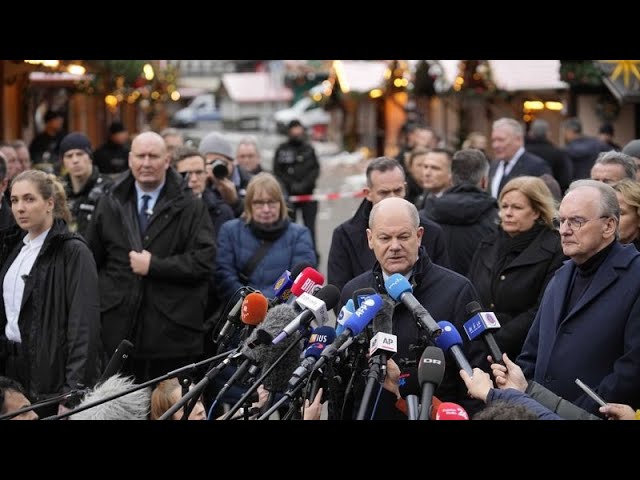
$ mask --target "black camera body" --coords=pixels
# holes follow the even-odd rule
[[[212,168],[212,172],[214,177],[218,179],[223,179],[227,177],[229,172],[228,171],[225,161],[218,159],[213,163]]]

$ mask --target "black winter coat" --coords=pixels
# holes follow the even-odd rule
[[[499,218],[497,201],[488,193],[471,184],[461,184],[446,190],[441,197],[430,197],[426,199],[424,208],[421,213],[441,226],[449,254],[451,269],[463,275],[467,275],[474,254],[478,246],[479,240],[497,231]]]
[[[545,227],[519,255],[500,271],[495,268],[498,254],[498,233],[489,236],[481,241],[472,262],[469,277],[480,297],[482,306],[489,311],[493,311],[497,317],[501,327],[494,336],[502,352],[508,354],[513,361],[520,352],[538,309],[543,294],[548,282],[566,258],[563,253],[558,232]],[[484,368],[488,367],[486,356],[488,352],[480,341],[474,343],[472,365]]]
[[[451,322],[463,337],[463,351],[468,352],[468,340],[464,338],[463,324],[467,319],[465,307],[470,302],[479,300],[472,283],[461,275],[433,263],[428,256],[424,247],[420,247],[418,263],[414,266],[412,280],[413,294],[432,316],[436,322],[444,320]],[[398,303],[394,308],[392,320],[392,333],[397,336],[397,353],[392,357],[398,365],[403,365],[403,360],[418,361],[429,340],[404,304]],[[444,379],[434,393],[441,401],[451,401],[461,404],[466,401],[466,388],[459,376],[458,369],[452,357],[446,354],[446,367]],[[377,261],[372,269],[358,276],[346,284],[342,291],[340,305],[344,305],[352,296],[355,291],[361,288],[370,287],[381,293],[386,293],[381,266]],[[374,419],[407,419],[395,407],[395,397],[383,389]],[[355,387],[356,407],[359,402],[363,386],[361,383]],[[409,345],[415,345],[416,349],[411,349]],[[354,416],[358,408],[354,408]]]
[[[124,337],[134,342],[136,358],[168,358],[202,354],[202,335],[209,278],[214,264],[215,248],[213,227],[205,204],[183,185],[181,175],[169,168],[165,183],[150,218],[145,236],[141,239],[137,216],[134,178],[129,171],[113,188],[110,194],[101,198],[87,233],[87,240],[95,256],[100,278],[102,335],[107,354],[111,354]],[[128,254],[132,250],[140,251],[144,248],[152,254],[149,272],[143,277],[132,273]]]
[[[98,278],[94,259],[83,238],[69,232],[64,220],[55,220],[53,225],[26,280],[21,309],[18,321],[23,350],[29,366],[28,379],[24,384],[32,402],[83,387],[92,387],[98,378],[100,368],[98,364],[100,329]],[[17,227],[2,232],[0,282],[4,282],[7,271],[21,250],[26,233]],[[5,333],[6,319],[4,299],[0,296],[0,345],[6,341]]]

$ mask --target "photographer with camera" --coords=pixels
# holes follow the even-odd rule
[[[78,232],[84,236],[98,199],[108,192],[114,181],[107,175],[100,173],[98,167],[93,164],[93,151],[89,138],[82,132],[72,132],[61,140],[59,153],[64,165],[64,170],[68,173],[61,178],[67,198],[67,203],[72,215],[72,219],[69,228],[72,232]]]
[[[243,213],[247,186],[252,175],[234,162],[233,150],[230,142],[217,132],[211,132],[202,139],[198,148],[199,152],[205,157],[207,174],[207,181],[211,186],[233,210],[235,217],[239,217]]]

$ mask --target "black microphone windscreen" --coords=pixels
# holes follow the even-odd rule
[[[123,367],[125,362],[129,357],[133,350],[134,346],[129,340],[123,339],[120,343],[109,361],[97,383],[101,383],[120,372]]]
[[[476,301],[471,301],[466,305],[465,309],[468,316],[472,316],[482,311],[482,308],[480,304]]]
[[[352,300],[354,304],[354,309],[357,310],[360,306],[363,299],[370,295],[379,293],[373,288],[371,286],[355,290],[352,295]]]
[[[392,334],[392,317],[395,303],[389,295],[383,294],[381,296],[383,302],[382,307],[377,313],[372,322],[374,335],[379,332],[388,334]]]
[[[418,378],[421,386],[427,382],[436,385],[440,385],[444,376],[446,366],[444,353],[442,349],[434,346],[428,346],[422,354],[418,368]]]
[[[290,276],[292,280],[295,280],[298,275],[304,270],[307,268],[316,268],[311,263],[307,262],[302,262],[297,264],[293,267],[291,271]]]
[[[338,303],[340,299],[340,292],[338,288],[334,285],[329,284],[324,286],[314,294],[315,297],[321,300],[325,303],[327,311],[333,309]]]
[[[299,364],[303,346],[302,340],[296,335],[292,335],[275,345],[271,344],[261,345],[257,346],[254,350],[256,360],[262,367],[264,371],[272,365],[273,365],[279,356],[286,351],[287,348],[293,340],[299,344],[293,347],[264,380],[263,384],[266,389],[270,391],[283,391],[287,388],[289,379],[295,369]],[[272,307],[269,311],[265,319],[255,330],[264,330],[273,337],[277,336],[284,328],[288,324],[296,317],[296,312],[292,306],[284,304]]]

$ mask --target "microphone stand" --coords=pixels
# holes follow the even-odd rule
[[[126,395],[155,384],[163,380],[174,377],[186,371],[191,371],[195,370],[201,366],[217,360],[228,355],[232,350],[201,361],[199,362],[190,364],[179,368],[126,390],[91,403],[79,407],[64,413],[43,418],[42,420],[56,420],[64,418],[115,399]]]
[[[209,370],[202,379],[179,400],[166,411],[162,415],[158,420],[168,420],[176,412],[194,398],[193,408],[195,404],[196,400],[207,385],[212,380],[234,360],[237,356],[241,355],[241,346],[231,351],[231,352],[223,361]]]
[[[84,394],[87,392],[87,389],[76,389],[64,394],[58,396],[37,402],[25,407],[23,407],[17,410],[0,415],[0,420],[7,420],[26,412],[37,409],[41,407],[60,402],[60,401]]]
[[[368,409],[373,390],[376,384],[381,383],[380,377],[384,378],[386,374],[386,368],[387,354],[374,355],[370,360],[371,365],[368,372],[367,381],[356,420],[364,420]]]
[[[277,365],[296,345],[303,335],[304,334],[299,334],[297,338],[289,344],[285,350],[267,370],[263,372],[257,380],[249,387],[245,393],[236,403],[224,416],[221,420],[229,420],[233,415],[244,403],[251,395],[262,383],[263,381]],[[310,330],[308,326],[306,329],[306,336]]]

